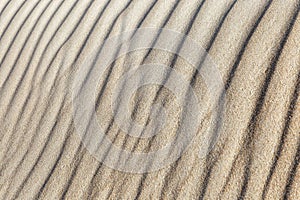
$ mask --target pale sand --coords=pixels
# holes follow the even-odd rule
[[[238,197],[248,199],[284,199],[300,199],[300,172],[299,168],[300,154],[300,102],[298,97],[300,88],[300,31],[299,0],[274,0],[268,8],[268,1],[237,1],[231,9],[232,1],[224,0],[212,0],[203,2],[196,0],[180,1],[176,6],[174,0],[163,1],[133,0],[128,6],[129,0],[114,0],[108,4],[104,0],[88,1],[80,1],[68,0],[64,1],[34,0],[0,0],[0,132],[0,199],[135,199],[237,199]],[[185,33],[208,51],[213,60],[217,64],[226,87],[226,111],[222,127],[224,131],[215,147],[205,159],[198,159],[200,137],[196,137],[192,144],[179,160],[171,165],[154,172],[143,174],[124,173],[110,168],[95,159],[83,146],[74,126],[72,98],[70,89],[77,70],[90,54],[94,45],[101,45],[110,29],[109,37],[121,32],[136,28],[151,7],[140,27],[161,27],[166,19],[166,28]],[[147,51],[138,51],[119,58],[113,67],[108,79],[99,82],[99,92],[104,84],[106,86],[97,110],[99,120],[106,128],[112,119],[112,114],[109,107],[110,93],[116,81],[124,71],[123,65],[140,64]],[[118,129],[114,122],[107,133],[117,146],[130,150],[147,151],[150,140],[143,139],[136,145],[137,139],[129,137]],[[158,87],[153,86],[140,90],[138,94],[143,97],[136,112],[136,120],[144,123],[149,113],[142,112],[143,108],[148,108],[158,91]],[[169,127],[151,143],[150,150],[158,149],[168,141],[178,124],[176,120],[170,122]],[[172,54],[154,49],[145,59],[145,63],[157,62],[167,64],[171,64]],[[192,70],[182,58],[178,59],[173,68],[188,77],[192,77]],[[179,111],[167,90],[163,90],[158,96],[159,100],[167,97],[166,107],[171,109],[174,117]],[[199,135],[209,127],[208,116],[199,127]],[[204,84],[201,78],[197,78],[194,87],[198,90],[205,90]],[[188,26],[194,13],[198,13],[190,30]],[[205,94],[202,101],[207,101]],[[99,16],[98,22],[93,26]]]

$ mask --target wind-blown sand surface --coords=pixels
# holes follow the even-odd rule
[[[300,4],[300,0],[249,1],[213,0],[190,0],[186,1],[164,0],[97,0],[93,1],[65,0],[0,0],[0,199],[178,199],[300,199],[300,96]],[[210,126],[211,112],[207,111],[199,124],[197,135],[188,148],[177,161],[156,171],[147,173],[126,173],[107,166],[104,162],[100,162],[84,146],[74,123],[74,103],[72,99],[72,85],[79,71],[96,46],[100,48],[104,40],[123,32],[144,27],[151,27],[171,29],[186,35],[204,48],[217,66],[223,82],[226,99],[223,122],[221,126],[222,133],[218,139],[216,144],[206,157],[199,158],[201,136]],[[204,108],[209,100],[209,93],[201,76],[196,76],[193,80],[193,68],[182,58],[161,50],[152,50],[146,49],[132,52],[119,57],[105,72],[99,82],[96,93],[96,110],[98,122],[105,128],[106,135],[118,147],[135,152],[146,152],[158,150],[173,137],[180,124],[179,119],[180,105],[176,104],[174,95],[167,88],[151,85],[140,88],[131,99],[129,109],[134,120],[143,125],[147,122],[153,103],[162,102],[169,113],[167,125],[155,138],[135,138],[120,130],[114,119],[110,104],[115,85],[128,66],[156,63],[164,64],[172,67],[193,83],[192,87],[201,92],[200,100]]]

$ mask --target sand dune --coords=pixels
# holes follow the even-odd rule
[[[300,122],[300,29],[299,0],[250,1],[204,0],[177,1],[151,0],[90,0],[86,1],[72,0],[1,0],[0,5],[0,194],[1,199],[300,199]],[[160,151],[171,141],[171,147],[165,151]],[[193,97],[200,104],[199,108],[193,101]],[[131,93],[126,88],[137,88]],[[101,71],[107,59],[109,64]],[[169,67],[170,73],[162,67]],[[128,104],[122,104],[126,99]]]

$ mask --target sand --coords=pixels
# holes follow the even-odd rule
[[[219,0],[201,1],[197,0],[183,1],[116,0],[111,2],[100,0],[93,1],[1,0],[0,5],[0,177],[0,199],[228,199],[300,199],[300,172],[299,168],[300,154],[300,103],[299,99],[300,81],[300,2],[296,0],[284,1],[235,1]],[[153,103],[161,103],[168,112],[165,126],[155,137],[147,138],[133,137],[138,132],[122,130],[117,122],[112,109],[112,99],[118,82],[131,66],[160,64],[170,66],[190,82],[204,111],[196,128],[196,135],[179,157],[169,164],[161,165],[155,170],[140,173],[146,163],[138,161],[131,166],[129,158],[117,155],[109,147],[106,157],[102,157],[80,136],[84,134],[78,126],[87,125],[90,119],[80,115],[74,100],[74,82],[90,69],[86,64],[96,50],[100,50],[109,37],[118,39],[118,35],[128,31],[146,27],[154,29],[163,28],[185,35],[206,51],[216,67],[212,72],[219,75],[225,100],[219,136],[211,149],[200,156],[205,134],[212,126],[211,94],[201,73],[196,75],[193,66],[184,58],[159,49],[142,49],[120,55],[119,48],[111,48],[102,52],[116,52],[115,60],[97,79],[92,81],[95,85],[95,96],[86,96],[86,101],[93,98],[96,112],[92,115],[103,128],[106,138],[113,142],[113,146],[132,152],[131,157],[143,153],[156,152],[173,139],[182,125],[180,114],[185,107],[176,101],[176,96],[168,88],[152,84],[139,88],[129,99],[128,109],[133,120],[144,128],[148,122],[150,129],[155,128],[152,122],[159,117],[151,115]],[[103,145],[97,137],[87,135],[91,143],[100,145],[100,154]],[[171,78],[152,70],[162,77],[162,86],[172,82]],[[120,98],[129,97],[127,92],[120,91]],[[182,86],[179,78],[174,80],[175,85]],[[188,48],[190,55],[198,51]],[[162,157],[158,156],[153,160],[162,161]],[[84,101],[83,110],[88,107]],[[188,136],[192,132],[184,131]],[[141,76],[140,81],[147,79]],[[89,92],[87,87],[82,90]]]

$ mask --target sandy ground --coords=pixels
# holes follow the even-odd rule
[[[186,1],[118,0],[109,1],[103,0],[88,1],[64,0],[0,0],[0,176],[0,199],[171,199],[300,199],[300,172],[299,168],[300,156],[300,29],[299,0],[250,1],[212,0],[207,1],[193,0]],[[211,112],[207,111],[199,124],[197,135],[178,160],[153,172],[145,173],[128,173],[106,165],[106,160],[99,161],[83,144],[74,119],[73,82],[96,46],[100,49],[106,39],[127,31],[145,27],[151,27],[171,29],[186,35],[205,49],[216,65],[224,85],[226,100],[224,111],[224,120],[221,126],[221,134],[216,144],[206,157],[200,159],[202,136],[210,127]],[[174,94],[165,88],[161,89],[156,85],[151,85],[140,88],[131,99],[129,109],[134,120],[143,125],[147,123],[153,103],[162,102],[169,112],[167,126],[154,138],[135,138],[120,129],[114,119],[110,104],[115,85],[126,70],[125,66],[158,63],[171,66],[189,80],[193,80],[191,85],[195,90],[204,93],[199,98],[203,105],[209,101],[209,93],[201,76],[192,79],[194,72],[192,66],[182,58],[161,50],[138,50],[119,57],[105,71],[96,88],[96,114],[98,122],[104,127],[106,135],[116,146],[134,152],[145,152],[156,151],[161,148],[173,137],[180,126],[179,115],[181,105],[176,104]],[[134,169],[140,169],[138,163]]]

